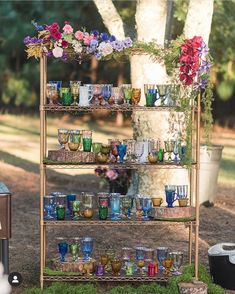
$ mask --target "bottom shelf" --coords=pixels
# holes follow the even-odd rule
[[[155,277],[141,276],[137,275],[129,276],[115,276],[106,274],[105,276],[86,276],[88,275],[75,276],[69,275],[71,276],[63,275],[43,275],[43,280],[47,282],[63,281],[64,282],[94,282],[98,281],[105,282],[116,282],[114,281],[123,282],[153,282],[164,283],[168,282],[168,281],[170,277],[165,276],[161,274],[157,274]]]

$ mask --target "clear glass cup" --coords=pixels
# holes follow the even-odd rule
[[[127,158],[127,162],[134,163],[136,160],[135,147],[136,141],[133,139],[126,139],[125,141],[124,139],[124,144],[128,145],[127,146],[127,150],[126,152]]]
[[[83,206],[84,208],[88,208],[93,209],[94,201],[94,195],[95,197],[94,193],[92,193],[84,192],[83,195]]]
[[[69,139],[69,130],[67,129],[58,129],[58,140],[61,146],[60,150],[61,149],[65,149],[65,144],[67,144]]]
[[[120,88],[118,87],[112,87],[112,96],[114,104],[114,105],[118,105],[121,104],[121,97]]]
[[[143,155],[144,151],[144,143],[142,142],[136,142],[135,145],[135,154],[137,158],[137,162],[140,163],[141,156]]]
[[[173,140],[166,140],[165,142],[164,140],[165,150],[168,154],[168,161],[171,162],[172,160],[172,152],[174,151],[175,141]]]
[[[178,199],[184,199],[188,198],[188,185],[177,185],[176,187],[176,191]]]
[[[173,264],[172,273],[174,275],[181,275],[181,272],[179,272],[179,268],[180,268],[183,262],[183,252],[179,251],[174,251],[169,253],[169,257],[171,258]]]
[[[126,218],[130,218],[131,211],[132,205],[132,198],[129,196],[124,196],[122,199],[122,208],[124,215]]]

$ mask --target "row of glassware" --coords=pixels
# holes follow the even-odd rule
[[[60,192],[54,192],[49,195],[44,196],[44,220],[51,220],[55,219],[59,220],[63,220],[67,219],[71,220],[79,220],[83,218],[88,219],[92,219],[96,208],[98,205],[98,216],[100,220],[105,220],[109,219],[115,221],[115,220],[130,219],[143,220],[147,221],[150,220],[149,215],[153,207],[159,207],[163,202],[163,198],[159,197],[151,197],[144,195],[130,196],[126,195],[122,195],[119,193],[107,193],[105,192],[97,193],[97,198],[95,197],[95,193],[82,192],[78,197],[76,194],[71,194],[67,195]],[[172,208],[175,201],[178,200],[180,206],[187,206],[188,202],[188,185],[180,185],[176,186],[172,185],[165,185],[165,197],[168,208]],[[94,198],[98,200],[96,205]]]
[[[155,163],[164,161],[164,154],[168,152],[168,157],[165,161],[178,163],[184,159],[186,147],[182,144],[181,140],[165,140],[163,149],[161,140],[149,139],[138,141],[131,139],[122,140],[118,139],[109,139],[107,144],[99,142],[93,142],[92,137],[92,131],[86,130],[80,130],[58,129],[58,140],[62,149],[66,149],[66,144],[68,144],[68,149],[71,151],[83,150],[85,152],[94,152],[96,155],[96,161],[101,163],[114,162],[124,163],[124,161],[142,163],[146,162]],[[174,153],[174,158],[171,157]]]
[[[180,275],[179,269],[183,262],[183,252],[179,251],[172,251],[167,247],[147,248],[141,245],[134,247],[136,248],[123,247],[120,252],[109,249],[100,251],[96,259],[91,258],[94,250],[94,239],[90,237],[85,237],[83,238],[74,238],[70,244],[65,240],[59,237],[58,249],[60,256],[60,262],[63,263],[69,260],[66,256],[69,253],[72,258],[72,263],[80,263],[82,267],[79,267],[79,270],[88,274],[95,274],[98,276],[102,276],[111,271],[115,276],[120,275],[121,272],[127,276],[131,276],[135,274],[146,275],[153,277],[159,272],[168,275],[171,273],[174,275]],[[83,256],[79,257],[80,248]]]
[[[62,81],[49,81],[46,86],[46,95],[50,105],[59,104],[65,105],[80,106],[99,105],[103,106],[108,105],[138,105],[141,97],[141,88],[133,88],[131,84],[123,84],[119,87],[115,87],[111,84],[87,84],[81,85],[81,81],[69,81],[69,87],[62,87]],[[166,84],[165,85],[149,84],[144,84],[144,90],[146,101],[146,106],[150,107],[157,106],[174,106],[175,104],[176,98],[179,93],[179,86]]]

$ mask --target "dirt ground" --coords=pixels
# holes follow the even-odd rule
[[[23,168],[0,162],[0,181],[3,181],[10,189],[13,194],[12,209],[12,238],[10,242],[10,270],[22,273],[24,280],[24,287],[38,285],[39,277],[39,178],[37,165],[28,166]],[[72,235],[70,230],[65,230],[62,228],[52,229],[48,230],[47,237],[50,241],[47,250],[48,255],[56,255],[56,237],[61,236],[69,237],[91,235],[96,239],[96,249],[108,247],[119,248],[126,245],[133,246],[140,244],[156,247],[162,245],[167,245],[172,249],[182,250],[185,254],[185,261],[187,258],[187,246],[188,230],[182,230],[183,225],[175,226],[170,225],[164,226],[157,223],[155,227],[139,227],[135,230],[131,230],[127,227],[115,228],[101,227],[98,231],[95,227],[83,228],[73,228]],[[200,226],[200,260],[203,264],[208,265],[207,251],[210,246],[220,242],[234,242],[235,220],[235,188],[231,187],[219,186],[217,191],[218,196],[214,207],[207,208],[202,206],[200,210],[201,215]],[[72,191],[77,192],[90,189],[94,191],[98,191],[98,180],[96,176],[91,174],[87,175],[71,176],[52,171],[48,174],[49,184],[48,189],[53,190],[63,190],[66,182],[66,192]],[[22,293],[22,288],[14,293]]]

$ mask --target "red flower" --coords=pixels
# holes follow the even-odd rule
[[[61,39],[62,35],[59,31],[57,31],[52,34],[51,35],[54,39],[58,41],[59,40]]]
[[[62,42],[62,46],[63,48],[67,48],[69,43],[67,41],[63,40]]]

